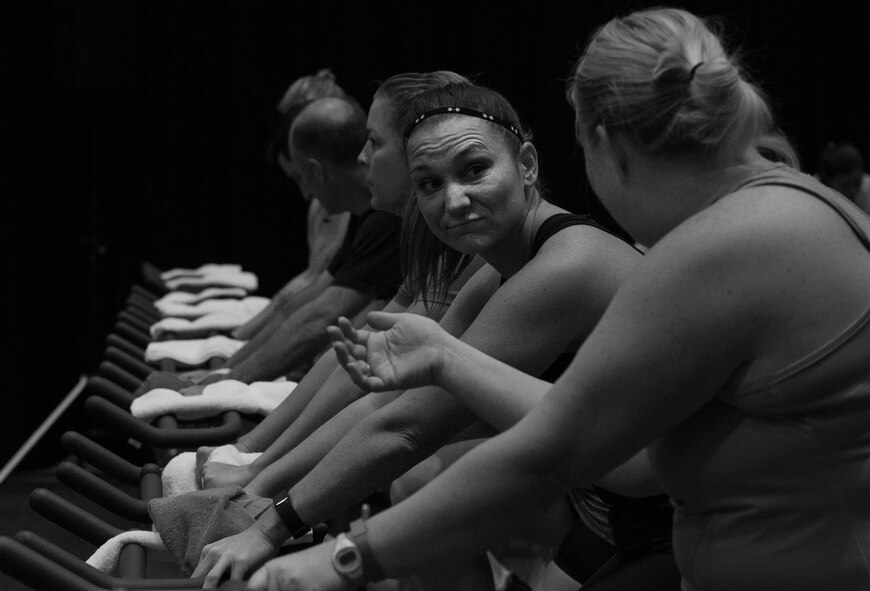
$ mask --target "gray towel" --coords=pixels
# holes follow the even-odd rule
[[[247,495],[239,485],[215,489],[208,489],[150,501],[149,508],[155,527],[164,543],[183,572],[188,576],[196,569],[204,545],[241,532],[251,526],[259,515],[271,505],[272,499]]]

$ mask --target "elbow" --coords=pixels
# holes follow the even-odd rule
[[[389,456],[396,458],[415,458],[427,455],[433,451],[436,447],[428,444],[422,436],[421,432],[413,422],[400,418],[390,416],[385,413],[376,413],[363,421],[363,428],[371,439],[379,442],[379,447]]]

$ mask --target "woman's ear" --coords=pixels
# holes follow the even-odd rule
[[[529,187],[534,186],[538,178],[538,157],[536,149],[531,142],[524,142],[520,150],[518,159],[520,167],[520,172],[523,178],[524,186]]]

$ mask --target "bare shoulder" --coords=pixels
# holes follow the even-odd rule
[[[644,265],[628,284],[625,296],[634,304],[653,301],[658,312],[665,308],[672,318],[693,318],[697,326],[708,326],[708,334],[742,336],[742,345],[764,353],[765,370],[785,364],[850,324],[865,310],[870,280],[870,256],[847,222],[827,203],[811,195],[788,188],[764,187],[736,192],[686,220],[655,245],[645,258]]]
[[[676,228],[657,245],[655,249],[673,259],[704,264],[734,260],[744,266],[765,268],[769,270],[789,271],[789,262],[804,266],[818,263],[824,265],[853,256],[863,257],[865,252],[853,230],[834,208],[815,196],[788,187],[767,186],[746,189],[731,194],[690,218]]]
[[[543,244],[534,258],[515,276],[518,282],[527,283],[531,280],[556,283],[565,286],[577,285],[587,288],[599,281],[612,286],[620,283],[626,278],[633,268],[641,262],[643,255],[629,243],[605,230],[589,224],[581,224],[565,228],[554,234]]]

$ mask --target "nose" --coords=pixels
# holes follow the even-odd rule
[[[357,157],[357,162],[364,167],[368,169],[368,158],[367,154],[368,146],[368,142],[360,152]]]
[[[464,213],[470,206],[470,200],[463,186],[458,183],[448,183],[445,187],[445,210],[452,215],[458,215]]]

